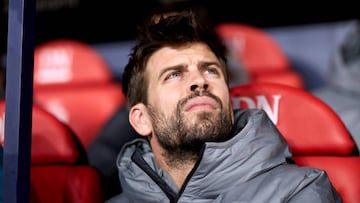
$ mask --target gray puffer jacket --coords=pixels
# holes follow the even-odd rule
[[[299,167],[289,162],[291,155],[287,143],[263,110],[236,110],[235,114],[234,137],[225,142],[218,143],[210,142],[205,144],[200,158],[186,180],[181,189],[177,189],[174,183],[166,172],[157,167],[152,151],[147,141],[143,139],[137,139],[126,145],[120,153],[117,162],[120,180],[123,192],[119,195],[109,200],[108,203],[118,202],[124,203],[128,202],[145,203],[156,202],[167,203],[171,202],[192,203],[228,203],[232,202],[243,203],[251,203],[310,202],[314,203],[335,202],[342,202],[341,198],[329,181],[327,174],[322,170],[306,167]]]

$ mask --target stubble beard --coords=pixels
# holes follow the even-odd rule
[[[192,119],[186,118],[186,116],[182,110],[187,101],[194,97],[199,96],[199,93],[195,93],[184,99],[178,102],[177,107],[173,113],[168,117],[150,105],[148,106],[149,114],[151,115],[155,133],[160,144],[164,150],[164,154],[165,160],[169,166],[178,167],[183,164],[195,162],[199,159],[200,153],[205,142],[221,142],[230,139],[232,136],[232,124],[231,109],[227,106],[224,108],[219,98],[214,95],[207,92],[203,92],[202,95],[208,96],[216,100],[220,107],[219,111],[210,112],[206,111],[202,112],[195,112],[191,115]]]

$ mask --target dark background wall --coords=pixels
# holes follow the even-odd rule
[[[90,43],[95,43],[133,39],[135,32],[136,24],[150,12],[154,8],[171,0],[133,0],[129,1],[117,0],[37,0],[36,29],[36,43],[40,43],[51,39],[65,37],[78,39]],[[209,14],[215,23],[227,21],[234,21],[248,23],[260,27],[273,27],[314,23],[323,22],[330,22],[356,18],[360,17],[360,13],[354,3],[336,2],[332,3],[328,2],[317,5],[313,2],[305,2],[303,1],[287,3],[266,2],[260,1],[215,0],[192,0],[191,2],[201,6],[208,10]],[[7,16],[8,0],[1,0],[1,16],[0,23],[1,51],[6,47],[7,23]]]

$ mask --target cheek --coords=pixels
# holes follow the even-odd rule
[[[149,98],[149,104],[155,107],[161,112],[169,112],[173,110],[176,106],[178,102],[180,99],[178,90],[174,89],[163,89],[161,90],[151,91],[150,90],[149,95],[152,95]]]
[[[227,86],[226,85],[222,85],[220,84],[216,87],[218,87],[217,91],[218,95],[222,101],[225,108],[226,107],[231,106],[231,100],[229,90]]]

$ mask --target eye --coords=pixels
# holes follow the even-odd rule
[[[216,68],[212,68],[208,67],[205,71],[206,74],[213,74],[218,75],[219,74],[219,70]]]
[[[166,76],[165,80],[166,80],[179,77],[180,75],[181,77],[181,72],[179,71],[176,71],[172,72]]]

